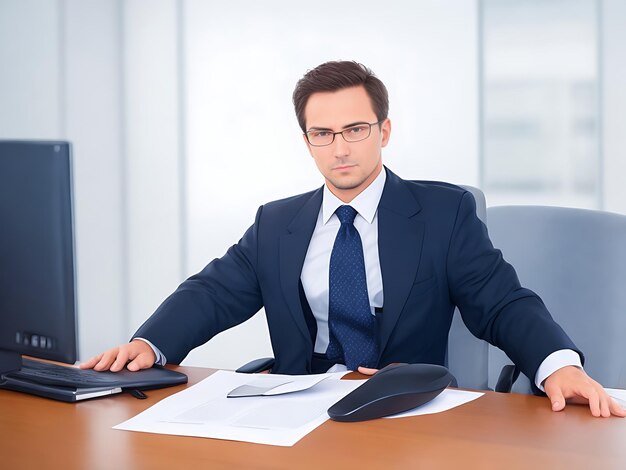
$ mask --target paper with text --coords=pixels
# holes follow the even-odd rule
[[[114,427],[114,429],[165,434],[180,435],[243,441],[270,445],[291,446],[328,419],[327,409],[346,395],[363,384],[366,380],[340,380],[347,372],[321,374],[317,377],[256,374],[252,375],[225,371],[219,371],[199,383],[163,400],[136,416]],[[412,410],[390,417],[395,418],[442,412],[479,398],[484,393],[447,389],[432,401]],[[304,390],[280,395],[227,398],[227,394],[237,387],[251,383],[259,387],[274,387],[278,384],[287,384],[294,389],[308,385]]]
[[[266,376],[268,384],[288,377],[290,382],[311,381],[311,376],[252,375],[225,371],[218,371],[203,381],[163,400],[131,419],[114,427],[114,429],[234,440],[284,446],[291,446],[328,419],[327,409],[364,382],[360,380],[338,380],[347,373],[321,374],[328,377],[312,387],[296,393],[257,397],[227,398],[227,394],[235,388],[250,382],[253,376],[256,384]]]

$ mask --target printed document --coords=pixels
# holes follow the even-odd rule
[[[291,446],[328,419],[327,409],[366,381],[364,380],[340,380],[347,372],[294,376],[271,374],[244,374],[227,371],[218,371],[199,383],[164,399],[138,415],[114,427],[113,429],[233,440],[280,446]],[[393,416],[393,418],[442,412],[476,399],[484,394],[451,389],[446,389],[432,401],[410,411]],[[237,398],[226,397],[234,391]],[[246,395],[250,390],[255,393]],[[243,389],[245,393],[236,393]]]
[[[178,393],[166,398],[135,417],[114,427],[114,429],[234,440],[282,446],[291,446],[328,419],[327,409],[364,382],[360,380],[339,380],[346,372],[331,374],[319,374],[325,379],[304,390],[280,395],[227,398],[227,394],[238,387],[252,383],[257,387],[264,381],[272,385],[282,379],[288,379],[294,389],[298,381],[311,383],[311,376],[283,376],[275,374],[243,374],[226,371],[218,371],[199,383]]]

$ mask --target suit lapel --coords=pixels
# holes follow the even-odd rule
[[[381,341],[380,350],[382,354],[400,315],[415,279],[421,256],[424,227],[422,222],[415,220],[414,215],[420,211],[420,205],[401,179],[387,169],[387,178],[378,209],[378,238],[379,256],[383,281],[384,303],[380,334]]]
[[[299,282],[308,246],[314,230],[321,205],[323,192],[321,187],[311,197],[292,221],[287,228],[288,232],[280,237],[279,248],[279,272],[282,291],[295,322],[307,340],[312,341],[305,319],[299,295]]]
[[[421,222],[412,217],[422,209],[419,204],[401,179],[387,169],[387,178],[378,209],[378,236],[379,256],[383,281],[384,307],[381,318],[380,349],[382,353],[398,320],[415,279],[421,255],[424,228]],[[281,288],[291,314],[295,322],[307,341],[311,341],[300,300],[298,285],[308,246],[314,230],[322,201],[323,187],[315,192],[288,226],[287,233],[280,237],[279,248],[279,264]]]

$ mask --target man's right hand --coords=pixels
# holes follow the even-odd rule
[[[131,371],[135,371],[152,367],[156,360],[155,354],[151,347],[145,342],[141,340],[136,339],[128,343],[112,349],[93,357],[78,366],[82,369],[93,369],[97,371],[102,371],[109,370],[116,373],[125,367]]]

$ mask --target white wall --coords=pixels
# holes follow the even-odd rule
[[[70,140],[73,144],[74,197],[80,352],[81,359],[88,357],[127,339],[127,297],[128,287],[125,215],[127,206],[124,155],[124,140],[122,95],[123,89],[121,54],[121,10],[118,2],[100,2],[76,0],[68,0],[60,4],[60,23],[63,27],[63,42],[58,52],[65,58],[60,63],[64,65],[63,80],[63,131],[56,137]]]
[[[45,0],[28,0],[20,1],[0,0],[0,63],[2,67],[0,74],[0,138],[30,138],[35,137],[43,139],[56,138],[63,132],[63,73],[62,68],[60,10],[59,3]]]
[[[240,3],[222,3],[191,0],[184,3],[186,135],[187,264],[188,274],[200,270],[208,260],[218,257],[244,233],[261,203],[314,189],[323,182],[305,146],[293,110],[291,97],[295,83],[305,71],[327,60],[352,59],[370,66],[390,90],[391,144],[383,151],[383,161],[405,178],[440,179],[474,185],[478,184],[477,57],[476,5],[474,1],[455,2],[452,11],[448,1],[397,2],[394,7],[382,8],[376,0],[362,0],[357,4],[320,0],[313,8],[286,0]],[[190,355],[185,363],[232,367],[259,356],[272,355],[263,313],[244,324],[224,333]]]
[[[126,163],[124,169],[127,191],[125,226],[128,246],[126,262],[128,273],[128,337],[156,309],[161,302],[183,279],[181,268],[181,240],[184,228],[181,223],[180,184],[179,123],[177,20],[177,6],[175,0],[132,0],[123,2],[123,27],[124,47],[123,51],[125,144]]]

